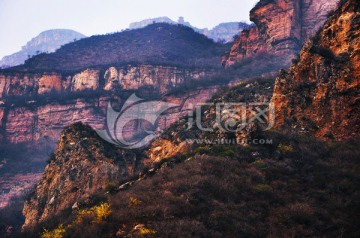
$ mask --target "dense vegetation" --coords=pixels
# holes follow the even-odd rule
[[[164,23],[153,24],[141,29],[132,30],[111,34],[94,36],[87,38],[65,45],[54,53],[48,54],[40,54],[26,61],[25,66],[17,68],[21,69],[54,70],[79,70],[88,67],[118,65],[133,63],[145,63],[157,65],[173,65],[197,67],[207,67],[211,66],[220,67],[219,56],[230,46],[216,43],[190,28],[182,25],[172,25]]]

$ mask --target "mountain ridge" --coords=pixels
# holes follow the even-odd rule
[[[244,22],[229,22],[221,23],[217,25],[210,29],[206,28],[198,28],[193,26],[188,22],[185,21],[183,17],[179,17],[179,21],[174,21],[168,17],[159,17],[157,18],[151,18],[136,22],[130,23],[129,29],[135,29],[142,28],[154,23],[162,23],[177,24],[181,24],[189,27],[193,29],[197,32],[201,33],[217,42],[219,41],[223,41],[227,43],[233,41],[233,37],[241,31],[250,27],[251,25]]]
[[[125,31],[106,35],[93,36],[65,45],[53,53],[47,54],[43,53],[35,56],[27,60],[23,66],[13,67],[8,70],[28,70],[35,69],[39,71],[53,70],[80,70],[89,67],[97,67],[113,65],[118,65],[131,63],[165,65],[170,64],[199,67],[207,66],[216,67],[220,67],[218,56],[223,52],[225,45],[216,43],[201,34],[197,33],[192,29],[188,27],[180,25],[172,25],[164,23],[156,23],[141,29]]]

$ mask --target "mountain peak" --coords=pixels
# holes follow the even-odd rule
[[[72,30],[66,29],[53,29],[51,30],[47,30],[42,32],[38,35],[30,40],[26,45],[22,47],[21,51],[15,53],[11,55],[3,57],[3,58],[0,62],[0,67],[5,68],[22,64],[31,56],[41,53],[45,52],[49,52],[49,53],[53,52],[62,46],[70,42],[84,38],[86,36],[82,34]]]

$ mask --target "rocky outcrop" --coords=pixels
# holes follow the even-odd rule
[[[60,213],[65,209],[78,207],[83,203],[91,202],[91,194],[103,189],[112,182],[117,183],[120,179],[133,174],[135,170],[136,162],[136,156],[130,151],[122,151],[106,143],[96,135],[98,134],[89,127],[81,123],[77,123],[64,130],[60,137],[59,144],[40,181],[33,192],[25,203],[23,213],[25,217],[24,230],[30,229],[36,224]]]
[[[38,94],[50,93],[51,91],[60,92],[63,87],[63,82],[62,84],[61,76],[57,74],[45,74],[39,79],[38,84]]]
[[[21,51],[15,53],[11,55],[3,57],[0,61],[0,67],[5,68],[22,64],[31,56],[38,54],[42,52],[53,52],[59,48],[63,45],[85,37],[85,36],[77,32],[72,30],[62,29],[53,29],[55,30],[50,30],[42,32],[37,36],[30,40],[26,45],[22,47]]]
[[[99,88],[99,70],[91,69],[86,69],[86,70],[82,72],[75,75],[74,76],[72,80],[72,91],[81,91],[89,89],[91,90],[95,90]]]
[[[314,135],[320,138],[342,140],[360,135],[360,118],[359,114],[360,106],[360,27],[360,8],[357,0],[350,0],[343,4],[325,24],[319,33],[310,41],[306,43],[300,53],[300,58],[291,67],[288,71],[282,71],[277,79],[272,100],[276,109],[276,127],[290,126],[293,130]]]
[[[106,70],[104,75],[105,83],[104,90],[110,90],[115,88],[118,86],[123,89],[128,90],[135,90],[142,88],[151,87],[153,90],[162,94],[169,92],[170,90],[182,85],[192,80],[200,80],[207,76],[211,75],[211,72],[207,72],[202,70],[193,70],[178,68],[176,67],[160,66],[143,65],[138,67],[129,65],[129,66],[120,68],[112,67]]]
[[[316,1],[304,0],[297,1],[293,0],[262,0],[251,10],[250,19],[256,24],[252,28],[242,31],[240,36],[236,39],[229,53],[224,56],[222,60],[223,65],[228,67],[247,58],[256,56],[263,53],[278,55],[287,58],[288,63],[293,56],[301,47],[304,42],[317,31],[317,29],[326,21],[328,13],[335,9],[339,0],[320,0]]]

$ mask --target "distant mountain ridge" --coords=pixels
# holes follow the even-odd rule
[[[21,50],[10,55],[4,56],[0,61],[0,68],[7,68],[24,64],[25,61],[31,57],[43,53],[53,53],[62,46],[75,40],[79,40],[87,36],[75,31],[66,29],[53,29],[51,30],[43,31],[37,36],[33,38],[24,45]],[[128,30],[134,30],[146,27],[154,23],[166,23],[175,25],[180,24],[191,28],[196,32],[204,35],[216,42],[225,42],[227,43],[233,41],[233,37],[243,30],[251,26],[247,23],[233,22],[222,23],[210,30],[206,28],[202,29],[193,26],[188,22],[185,21],[183,17],[180,17],[177,22],[167,17],[159,17],[157,18],[147,19],[137,22],[130,23]]]
[[[164,65],[172,65],[197,67],[210,66],[221,67],[219,61],[219,57],[226,49],[226,45],[214,42],[203,35],[196,32],[191,28],[181,25],[175,25],[163,23],[156,23],[140,29],[124,31],[112,34],[92,36],[66,45],[62,47],[53,53],[37,55],[26,61],[23,66],[16,67],[17,70],[58,71],[78,71],[90,67],[102,67],[127,64],[130,63],[141,64]]]
[[[22,64],[31,56],[41,53],[46,52],[50,53],[55,51],[63,45],[76,40],[82,39],[86,36],[78,32],[72,30],[64,29],[52,29],[54,30],[49,30],[41,32],[40,34],[30,40],[20,51],[10,55],[3,57],[0,61],[0,68],[6,68]]]
[[[242,22],[230,22],[222,23],[209,30],[208,28],[201,29],[193,26],[188,22],[185,21],[183,17],[179,17],[178,21],[174,21],[168,17],[159,17],[157,18],[153,18],[147,19],[137,22],[130,23],[129,28],[130,30],[142,28],[154,23],[158,23],[179,24],[184,25],[189,27],[193,29],[197,32],[203,34],[209,38],[217,42],[220,41],[224,41],[227,43],[232,41],[234,36],[238,34],[243,30],[251,26],[252,25]]]

